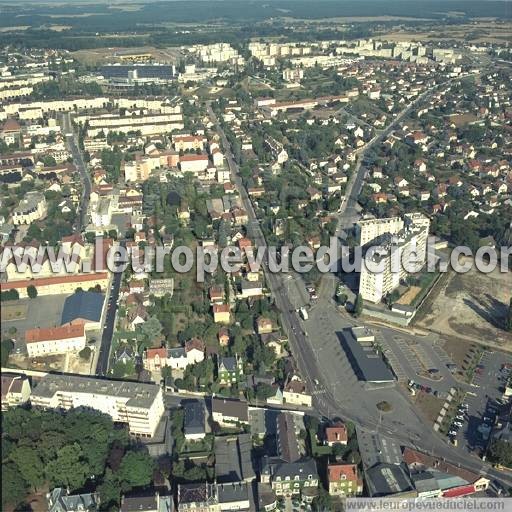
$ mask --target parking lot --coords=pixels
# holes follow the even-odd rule
[[[462,410],[456,419],[458,424],[453,423],[451,431],[454,435],[449,436],[452,440],[456,440],[458,445],[461,449],[479,456],[483,455],[487,447],[490,433],[495,420],[497,411],[501,405],[499,401],[503,395],[501,389],[505,382],[507,376],[511,370],[502,367],[507,364],[512,365],[512,357],[503,353],[486,351],[483,354],[475,372],[472,382],[472,390],[467,393],[462,404]]]
[[[16,332],[13,336],[16,340],[15,351],[25,352],[25,344],[24,340],[25,330],[38,327],[43,328],[52,327],[61,324],[61,318],[64,302],[70,294],[57,295],[39,296],[32,299],[27,298],[12,302],[25,306],[26,309],[21,318],[2,321],[2,335],[7,337],[12,335],[9,333]]]

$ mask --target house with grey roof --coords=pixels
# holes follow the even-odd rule
[[[184,412],[184,431],[185,439],[190,440],[197,440],[202,439],[206,436],[205,423],[205,413],[204,402],[197,400],[183,400],[182,404]]]
[[[96,512],[99,508],[100,500],[99,495],[95,493],[77,494],[72,495],[68,494],[66,490],[62,488],[55,488],[46,495],[48,508],[48,512]]]
[[[153,493],[133,494],[122,496],[121,503],[120,512],[173,512],[174,508],[173,500],[171,496],[162,496],[157,492]]]
[[[300,496],[305,502],[311,502],[318,493],[318,488],[319,478],[315,460],[309,457],[304,457],[299,460],[292,462],[288,462],[279,457],[271,457],[265,456],[262,460],[260,478],[262,483],[270,484],[276,496],[287,496],[285,497]]]
[[[232,427],[239,424],[249,424],[248,410],[248,406],[247,402],[239,400],[223,398],[213,398],[211,402],[212,406],[212,415],[213,421],[217,422],[220,426]]]
[[[253,466],[252,455],[252,442],[250,434],[240,434],[236,436],[224,436],[215,438],[215,470],[216,478],[219,483],[234,482],[252,482],[256,477]]]
[[[217,483],[217,493],[221,511],[238,510],[236,511],[250,510],[249,487],[247,482],[233,482],[229,483]]]
[[[416,497],[417,494],[413,487],[411,480],[409,479],[408,472],[404,464],[397,464],[381,463],[365,470],[365,479],[370,497],[379,497],[390,496],[409,492]]]
[[[237,354],[233,357],[218,357],[218,378],[221,384],[230,385],[238,383],[243,375],[243,363],[241,359]]]
[[[177,499],[178,511],[179,512],[191,511],[189,512],[200,510],[206,512],[217,512],[220,508],[217,493],[217,485],[204,482],[199,482],[201,483],[181,484],[178,485]]]

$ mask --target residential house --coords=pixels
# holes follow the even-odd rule
[[[239,382],[241,377],[243,376],[243,363],[241,359],[237,354],[233,357],[220,357],[218,361],[218,379],[221,384],[231,385]]]
[[[327,469],[328,489],[331,496],[353,497],[361,494],[363,489],[362,480],[359,476],[356,464],[328,464]]]
[[[197,440],[202,439],[206,436],[205,419],[205,413],[204,402],[199,400],[183,400],[182,405],[184,412],[184,425],[183,427],[185,439],[190,440]]]
[[[258,334],[267,334],[272,332],[273,330],[273,325],[271,320],[267,318],[263,317],[259,317],[256,322],[256,326]]]
[[[213,311],[214,321],[216,323],[229,324],[231,319],[230,312],[230,308],[229,304],[214,304],[212,307]]]
[[[188,364],[195,364],[204,361],[205,346],[204,342],[198,338],[194,338],[185,342],[185,350]]]
[[[29,381],[25,375],[3,372],[1,375],[1,408],[3,412],[10,408],[27,403],[30,398],[31,389]]]
[[[220,346],[224,347],[229,345],[230,338],[228,329],[224,327],[223,327],[219,330],[218,335],[218,339]]]
[[[183,484],[178,484],[177,498],[178,512],[221,512],[221,510],[217,494],[217,485],[204,482],[199,483]]]
[[[284,386],[283,395],[285,403],[296,405],[301,405],[307,407],[312,407],[312,396],[309,394],[307,392],[305,383],[296,375],[293,375]]]
[[[238,424],[248,424],[249,422],[247,402],[238,400],[222,398],[212,398],[212,419],[221,426],[231,427]]]
[[[325,444],[329,446],[337,444],[347,445],[348,439],[348,434],[346,426],[343,423],[339,422],[325,428]]]
[[[159,492],[150,493],[139,494],[137,495],[131,494],[122,496],[121,503],[120,512],[173,512],[174,506],[172,496],[160,496]]]
[[[265,456],[262,463],[260,479],[262,483],[271,485],[272,489],[278,497],[280,496],[291,497],[300,496],[307,502],[311,502],[318,493],[318,485],[319,479],[315,461],[313,458],[306,457],[294,462],[288,462],[278,457],[269,457]]]
[[[273,349],[275,353],[278,357],[282,355],[284,351],[283,345],[286,341],[286,337],[285,337],[278,332],[272,332],[270,333],[265,333],[260,335],[260,338],[263,344]]]
[[[147,348],[143,356],[143,364],[144,368],[151,372],[160,371],[163,367],[167,366],[167,348],[163,347],[159,347],[157,348]]]
[[[167,362],[171,369],[179,370],[183,370],[187,367],[189,363],[186,352],[184,347],[180,347],[176,348],[168,349]]]
[[[58,487],[60,488],[55,488],[46,495],[47,505],[48,512],[95,512],[99,509],[100,501],[99,495],[95,493],[73,494],[69,494],[65,489]]]

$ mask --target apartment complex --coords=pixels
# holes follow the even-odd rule
[[[418,272],[423,266],[426,259],[426,250],[430,221],[427,217],[419,213],[405,214],[403,218],[376,219],[372,221],[368,220],[358,223],[357,234],[362,246],[370,244],[365,255],[365,263],[361,268],[359,291],[363,299],[376,304],[399,286],[401,280],[405,279],[412,267]]]
[[[19,204],[14,210],[12,216],[12,222],[14,225],[29,224],[46,216],[47,212],[47,205],[46,200],[43,194],[37,191],[31,191],[26,194],[24,199],[21,200]]]
[[[126,423],[131,434],[149,437],[153,436],[165,411],[162,390],[158,385],[126,381],[116,381],[69,375],[59,375],[47,374],[37,385],[33,390],[31,401],[33,406],[48,408],[61,408],[66,410],[79,407],[86,407],[95,409],[109,415],[114,422]]]

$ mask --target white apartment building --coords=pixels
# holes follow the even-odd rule
[[[191,50],[197,54],[202,62],[208,63],[212,63],[232,61],[240,63],[243,63],[243,58],[241,58],[237,50],[227,43],[214,43],[216,44],[204,45],[195,45],[191,47]]]
[[[112,217],[112,202],[110,197],[100,197],[97,203],[91,204],[91,216],[92,224],[97,228],[102,228],[107,227],[111,225]]]
[[[404,225],[403,219],[399,217],[393,217],[391,218],[385,218],[379,219],[373,218],[359,221],[356,225],[356,237],[358,245],[363,246],[386,233],[396,234],[403,229]]]
[[[302,68],[296,67],[298,68],[291,68],[283,70],[282,76],[284,81],[293,82],[299,82],[304,76],[304,71]]]
[[[380,233],[368,242],[375,242],[374,246],[367,249],[372,252],[370,258],[368,251],[366,255],[371,263],[361,265],[359,292],[363,299],[373,303],[378,303],[389,293],[396,289],[399,285],[401,280],[406,278],[410,269],[404,266],[404,261],[419,271],[423,266],[426,259],[427,241],[430,222],[428,218],[419,213],[405,214],[403,218],[375,219],[377,228],[375,232]],[[392,231],[381,232],[382,225],[387,225]],[[391,222],[378,223],[382,220]],[[402,224],[402,229],[396,229]]]
[[[47,212],[47,205],[46,200],[43,194],[37,191],[31,191],[26,193],[25,198],[21,200],[17,207],[13,210],[12,217],[12,222],[14,225],[29,224],[46,216]]]
[[[181,156],[179,160],[180,167],[183,172],[199,173],[206,170],[209,165],[209,160],[207,155],[203,154],[199,155],[193,154],[186,154]]]
[[[85,327],[83,323],[77,324],[68,324],[60,327],[40,328],[30,329],[25,332],[25,336],[26,346],[29,357],[38,357],[56,354],[64,354],[70,352],[79,351],[85,348],[86,340]]]
[[[79,407],[89,407],[109,415],[114,422],[126,423],[132,435],[149,437],[153,436],[165,411],[162,389],[158,385],[126,381],[115,381],[70,375],[59,375],[47,374],[33,390],[31,400],[33,406],[47,408],[62,408],[66,410]]]
[[[30,399],[31,387],[28,379],[23,375],[2,372],[1,379],[1,410],[5,411],[12,407],[24,404]]]

